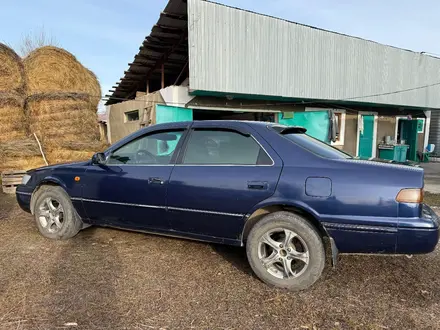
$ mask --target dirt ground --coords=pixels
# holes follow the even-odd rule
[[[40,236],[30,216],[19,209],[13,197],[0,194],[0,329],[314,329],[440,329],[440,262],[439,249],[432,254],[411,257],[341,256],[337,269],[327,268],[322,278],[308,292],[292,293],[268,287],[253,276],[242,249],[101,228],[89,228],[70,241],[51,241]]]

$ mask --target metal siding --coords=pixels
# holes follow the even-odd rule
[[[344,100],[350,98],[390,92],[440,82],[440,60],[433,57],[357,38],[321,30],[298,24],[201,0],[188,0],[190,89],[219,92],[328,100]],[[395,94],[364,98],[357,98],[353,101],[360,102],[403,105],[432,108],[440,108],[440,86],[436,86]]]
[[[440,112],[438,111],[432,111],[431,114],[430,128],[429,135],[429,144],[435,144],[435,148],[434,152],[438,154],[440,147]]]

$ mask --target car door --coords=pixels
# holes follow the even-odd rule
[[[166,196],[170,177],[176,157],[185,133],[185,128],[181,127],[168,130],[153,130],[126,143],[109,154],[105,165],[92,165],[87,169],[84,182],[82,201],[88,218],[94,223],[125,228],[140,229],[167,230],[171,227],[166,212]]]
[[[167,203],[170,216],[172,229],[178,232],[237,240],[243,227],[245,215],[258,203],[273,195],[282,169],[282,161],[267,143],[254,133],[250,134],[252,129],[248,125],[241,123],[222,125],[199,122],[195,122],[188,137],[180,156],[171,176],[168,191]]]

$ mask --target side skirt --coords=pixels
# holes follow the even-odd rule
[[[104,225],[100,224],[95,226],[100,227],[104,227],[113,228],[126,231],[144,233],[176,238],[182,239],[186,239],[210,243],[214,243],[235,246],[241,246],[241,240],[228,239],[216,237],[205,235],[196,234],[171,230],[166,230],[148,229],[150,230],[139,229],[125,228],[117,226],[108,225]],[[87,222],[87,219],[83,219]]]

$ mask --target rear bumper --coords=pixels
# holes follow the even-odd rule
[[[16,198],[19,205],[23,210],[29,213],[31,213],[30,205],[31,201],[32,193],[32,189],[24,185],[19,185],[16,190]]]
[[[432,252],[435,248],[439,240],[439,218],[431,208],[426,205],[422,205],[421,217],[407,218],[376,218],[359,217],[355,219],[352,217],[346,217],[337,219],[332,218],[322,223],[331,237],[333,238],[338,249],[342,253],[371,253],[394,254],[420,254]]]
[[[396,248],[396,253],[413,254],[431,253],[435,248],[439,239],[439,218],[435,212],[427,205],[423,205],[422,212],[422,216],[410,222],[408,221],[403,221],[399,223],[399,227]]]

